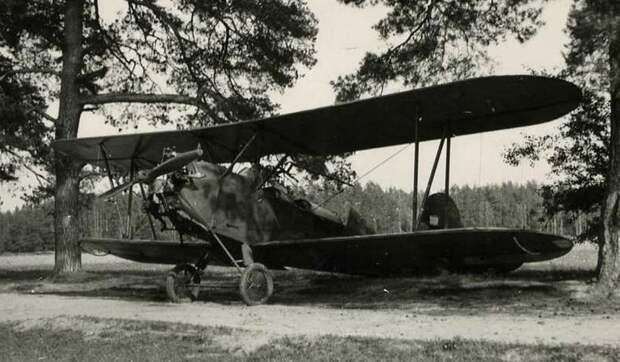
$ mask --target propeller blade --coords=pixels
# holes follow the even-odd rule
[[[180,153],[173,157],[161,163],[153,168],[147,172],[145,176],[139,180],[140,182],[149,183],[156,179],[156,178],[160,176],[177,170],[185,166],[195,160],[199,158],[203,155],[203,151],[200,149],[196,149],[196,150]]]
[[[106,199],[116,195],[128,189],[133,185],[137,183],[150,183],[160,176],[177,170],[185,166],[203,155],[203,151],[199,148],[198,149],[178,154],[147,171],[141,171],[133,180],[115,187],[98,196],[99,199]]]
[[[134,180],[117,186],[109,190],[104,193],[97,196],[98,199],[106,199],[114,196],[128,189],[133,185],[138,182],[140,181],[138,180]]]

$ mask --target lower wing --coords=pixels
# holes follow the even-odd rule
[[[457,267],[513,265],[556,258],[569,252],[573,245],[571,241],[558,235],[514,229],[494,228],[461,228],[457,229],[430,230],[395,234],[379,234],[315,239],[265,242],[252,245],[254,259],[273,269],[287,267],[366,275],[379,275],[411,270],[425,269],[439,265]],[[191,242],[144,240],[88,239],[81,242],[82,249],[100,251],[138,262],[168,264],[194,262],[214,246],[203,242]],[[216,264],[227,264],[224,258],[210,259]],[[233,255],[241,253],[234,249]],[[215,257],[221,251],[215,250]]]
[[[253,245],[255,259],[267,265],[283,266],[355,274],[378,275],[423,269],[440,265],[458,267],[517,265],[528,262],[552,259],[568,253],[574,244],[569,240],[557,235],[516,229],[496,228],[460,228],[458,229],[428,230],[396,234],[383,234],[306,240],[274,241],[266,242]]]
[[[196,261],[205,251],[207,243],[191,242],[181,243],[177,241],[144,240],[110,239],[85,239],[80,242],[82,249],[87,252],[93,252],[95,251],[114,255],[129,260],[146,263],[171,264],[178,264]]]

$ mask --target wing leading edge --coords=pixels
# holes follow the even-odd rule
[[[62,140],[55,142],[54,147],[57,151],[84,162],[98,164],[102,162],[102,145],[113,167],[127,170],[133,158],[137,169],[149,168],[159,162],[164,147],[174,146],[178,152],[190,151],[200,144],[204,150],[208,161],[219,163],[231,162],[243,146],[255,135],[255,140],[250,144],[240,161],[252,160],[265,155],[286,153],[293,154],[328,155],[413,142],[414,119],[418,119],[419,141],[426,141],[441,138],[446,128],[454,136],[532,125],[556,119],[576,108],[581,99],[580,89],[571,83],[558,79],[535,76],[494,76],[466,80],[320,108],[255,120],[198,129]]]

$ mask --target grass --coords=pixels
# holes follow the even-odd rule
[[[243,348],[246,343],[251,344],[253,336],[244,331],[222,328],[197,327],[184,324],[114,320],[90,318],[78,318],[67,320],[49,320],[46,325],[30,327],[14,324],[0,324],[0,335],[3,341],[0,345],[0,356],[7,361],[33,361],[42,360],[75,361],[79,360],[100,361],[122,360],[129,361],[165,360],[170,361],[198,360],[237,361],[286,361],[297,360],[320,361],[373,361],[377,360],[410,361],[414,360],[425,361],[579,361],[585,360],[604,361],[617,361],[620,355],[620,348],[574,345],[563,345],[553,346],[492,343],[459,339],[427,341],[405,341],[394,339],[326,336],[317,338],[303,337],[282,337],[269,340],[250,348]],[[231,345],[230,340],[237,341]]]
[[[440,314],[480,314],[495,312],[548,316],[586,314],[604,314],[620,312],[620,304],[609,302],[591,302],[582,298],[587,293],[596,263],[596,248],[578,247],[562,258],[542,263],[529,264],[510,274],[465,275],[447,274],[400,278],[375,278],[371,279],[348,276],[297,271],[275,271],[275,292],[269,303],[275,304],[320,306],[334,308],[365,309],[401,309],[411,313]],[[163,277],[170,266],[152,265],[127,262],[84,263],[84,272],[79,278],[54,280],[48,279],[52,265],[39,266],[28,262],[27,257],[20,265],[4,266],[0,259],[0,291],[9,291],[76,296],[110,297],[128,300],[165,301],[166,297],[163,286]],[[233,268],[208,268],[204,281],[206,291],[201,294],[200,300],[226,304],[241,304],[237,290],[238,277]]]

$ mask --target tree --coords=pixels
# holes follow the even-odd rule
[[[314,63],[314,41],[317,33],[316,21],[302,0],[223,1],[177,0],[165,7],[152,0],[125,0],[123,9],[113,20],[101,17],[99,0],[34,0],[30,1],[8,0],[0,4],[0,53],[2,57],[2,79],[24,87],[35,86],[43,99],[14,99],[11,104],[31,104],[33,111],[15,123],[21,127],[27,117],[43,117],[29,122],[38,127],[45,118],[47,128],[34,130],[31,139],[48,146],[50,139],[75,138],[84,112],[98,112],[106,115],[108,122],[119,127],[145,120],[158,124],[175,121],[184,126],[204,125],[255,118],[275,112],[278,106],[269,100],[268,91],[291,86],[298,77],[300,66],[311,67]],[[48,166],[55,176],[54,194],[55,198],[54,218],[56,258],[55,271],[59,273],[79,270],[81,266],[79,246],[79,196],[83,165],[59,154],[49,158]],[[11,144],[0,149],[1,155],[14,154],[20,157],[29,152],[27,145]],[[46,115],[46,104],[58,103],[58,117]],[[171,117],[170,104],[180,105],[175,110],[179,117]],[[110,104],[133,105],[110,110]],[[136,105],[149,105],[145,112]],[[13,170],[8,168],[7,174],[14,175]]]
[[[616,289],[620,284],[620,4],[613,1],[597,2],[589,0],[587,4],[592,10],[594,16],[600,19],[602,29],[608,38],[608,43],[609,75],[609,89],[611,102],[610,153],[609,172],[606,181],[606,193],[603,217],[603,242],[600,248],[598,286],[600,291],[609,296],[613,295]]]
[[[540,191],[543,197],[543,206],[546,214],[550,216],[563,212],[578,215],[583,213],[596,215],[578,237],[583,240],[597,240],[601,234],[601,203],[604,198],[606,174],[609,168],[609,101],[607,97],[583,84],[584,96],[581,106],[569,116],[559,127],[557,134],[538,136],[526,135],[521,142],[513,144],[504,151],[504,161],[515,166],[522,162],[527,161],[533,163],[544,159],[551,167],[552,177],[548,183],[541,186]]]
[[[4,159],[0,158],[0,181],[16,180],[16,165],[22,163],[27,164],[36,177],[44,178],[30,166],[42,166],[48,158],[49,150],[48,144],[44,142],[49,132],[49,127],[39,110],[44,109],[46,105],[40,90],[31,82],[26,79],[21,79],[10,76],[12,67],[10,59],[0,54],[0,120],[0,155],[4,156]],[[27,158],[28,162],[22,162]],[[19,154],[16,150],[20,150]]]
[[[408,87],[422,86],[442,80],[459,79],[476,75],[481,67],[489,62],[487,52],[488,46],[500,43],[510,35],[522,42],[532,37],[541,24],[540,17],[544,0],[517,0],[505,1],[483,0],[464,1],[444,0],[414,1],[397,0],[339,0],[344,3],[360,7],[370,4],[387,6],[389,13],[374,26],[380,37],[387,45],[386,50],[376,53],[367,53],[355,73],[339,77],[331,84],[337,92],[337,101],[355,100],[363,95],[381,93],[385,87],[396,82]]]
[[[598,239],[599,253],[597,272],[598,276],[597,291],[604,296],[611,296],[620,282],[620,236],[618,207],[620,188],[620,131],[620,36],[620,4],[614,1],[576,0],[572,6],[567,26],[570,38],[565,57],[567,65],[561,75],[569,78],[578,83],[584,90],[584,103],[561,127],[559,135],[549,135],[541,137],[527,137],[524,143],[513,145],[506,154],[507,161],[512,162],[528,159],[532,162],[544,157],[549,163],[557,180],[543,188],[546,210],[551,213],[559,210],[597,212],[601,216],[593,220],[585,236]]]

